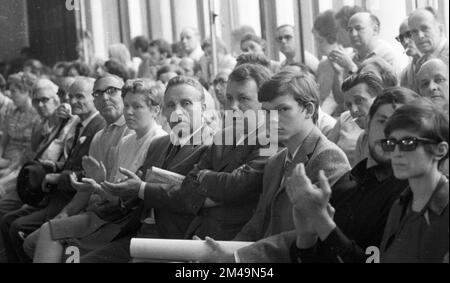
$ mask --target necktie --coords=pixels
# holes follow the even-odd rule
[[[70,157],[73,152],[73,151],[77,144],[80,137],[82,127],[83,127],[82,123],[81,122],[77,124],[73,141],[71,147],[70,146],[69,157]]]
[[[168,165],[171,163],[178,153],[181,148],[182,147],[178,145],[176,146],[171,145],[173,146],[172,147],[165,159],[165,160],[162,167],[164,167],[161,169],[167,169]]]

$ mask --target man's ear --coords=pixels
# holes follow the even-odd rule
[[[160,105],[156,105],[158,106],[154,106],[155,117],[157,117],[161,115],[162,111],[162,109]]]
[[[437,145],[436,157],[440,160],[444,159],[448,154],[449,148],[449,144],[446,142],[442,142]]]
[[[316,108],[314,104],[311,102],[310,102],[305,105],[305,110],[306,108],[307,113],[306,117],[312,119],[315,112],[316,112]],[[318,109],[317,110],[318,112]]]

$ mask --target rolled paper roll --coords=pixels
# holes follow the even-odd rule
[[[151,169],[147,171],[146,178],[146,182],[153,183],[159,183],[176,185],[180,185],[184,182],[185,176],[169,171],[161,169],[162,168],[152,167]]]
[[[205,241],[189,240],[178,240],[156,239],[139,239],[135,238],[131,240],[130,251],[131,256],[135,261],[142,262],[153,262],[157,261],[172,262],[185,262],[198,261],[206,257],[211,252],[211,248],[207,245]],[[252,242],[216,241],[228,253],[233,253],[237,250],[253,244]]]

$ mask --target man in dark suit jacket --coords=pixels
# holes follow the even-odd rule
[[[48,197],[48,205],[35,209],[25,208],[9,213],[2,218],[0,226],[7,256],[9,262],[26,262],[31,261],[22,249],[23,240],[27,235],[39,228],[42,224],[56,216],[63,207],[73,196],[75,192],[70,185],[69,175],[73,172],[82,172],[82,157],[88,154],[90,144],[95,134],[105,126],[105,121],[99,114],[95,107],[92,95],[94,80],[90,78],[83,77],[76,80],[71,87],[69,96],[73,114],[80,116],[80,123],[77,125],[74,137],[69,143],[69,154],[66,162],[55,164],[53,171],[54,173],[46,175],[45,179],[42,186],[44,190],[50,185],[57,186]]]
[[[124,170],[120,170],[130,178],[119,184],[114,184],[106,182],[102,183],[104,190],[123,199],[133,199],[137,197],[144,201],[146,187],[149,185],[162,190],[167,186],[163,184],[147,183],[143,182],[149,169],[156,167],[186,176],[198,162],[212,141],[213,134],[212,129],[205,125],[196,126],[192,123],[194,115],[194,105],[200,105],[204,108],[204,98],[203,87],[195,79],[184,77],[177,77],[169,81],[164,98],[164,114],[173,130],[170,136],[163,137],[153,141],[149,148],[145,163],[139,170],[137,174]],[[178,212],[170,207],[160,206],[154,208],[146,206],[142,200],[133,213],[130,221],[123,229],[120,235],[110,244],[100,249],[94,251],[82,257],[81,261],[94,263],[103,262],[128,262],[130,258],[130,239],[137,235],[141,237],[152,238],[182,238],[188,226],[193,219],[193,215]],[[175,129],[183,128],[192,134],[180,138],[174,133]],[[193,138],[196,133],[200,133],[201,138],[199,143],[194,143]],[[132,206],[137,204],[133,202],[129,203],[125,202],[124,206]]]
[[[174,210],[196,216],[185,233],[184,238],[191,239],[195,235],[202,238],[209,236],[219,240],[231,240],[251,218],[255,210],[262,188],[262,178],[265,162],[269,156],[260,155],[260,147],[250,142],[257,131],[257,125],[252,123],[249,119],[240,119],[234,120],[226,117],[225,121],[231,122],[216,138],[214,143],[206,152],[199,162],[187,176],[180,188],[161,189],[153,186],[147,186],[144,199],[147,206],[156,208],[165,207],[170,207]],[[258,98],[259,87],[270,78],[270,70],[258,65],[246,64],[236,68],[230,75],[227,87],[227,102],[225,108],[226,114],[241,117],[243,113],[256,115],[261,108]],[[234,142],[226,145],[226,140]],[[243,133],[238,133],[240,129],[244,129]],[[246,130],[244,124],[248,124]]]
[[[263,191],[255,214],[233,240],[238,241],[257,242],[247,247],[238,250],[233,254],[226,253],[212,239],[206,238],[213,250],[204,261],[215,262],[257,262],[264,261],[266,249],[259,241],[277,234],[295,229],[292,212],[292,205],[287,195],[285,183],[295,166],[300,163],[305,164],[307,174],[311,179],[313,183],[318,183],[319,171],[323,170],[333,184],[343,175],[350,170],[350,166],[344,153],[324,136],[317,127],[318,111],[319,100],[317,86],[313,78],[308,74],[304,73],[297,67],[287,67],[262,86],[259,96],[265,110],[278,110],[278,141],[284,145],[286,149],[269,159],[264,171],[263,186]]]

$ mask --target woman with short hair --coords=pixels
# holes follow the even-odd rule
[[[448,261],[449,241],[449,188],[448,177],[439,171],[439,165],[448,157],[449,145],[449,120],[447,115],[426,99],[421,99],[399,108],[387,122],[385,134],[388,138],[381,141],[382,149],[390,154],[393,170],[396,178],[409,181],[409,187],[392,207],[385,230],[381,247],[381,262],[441,262]]]
[[[45,224],[37,231],[31,234],[25,241],[24,248],[32,257],[36,245],[36,252],[34,258],[34,262],[61,262],[63,254],[63,248],[67,245],[76,245],[83,253],[88,252],[107,244],[115,238],[132,215],[131,210],[123,208],[122,200],[105,192],[98,183],[103,180],[83,179],[83,183],[77,182],[72,175],[72,186],[78,191],[74,199],[78,203],[68,208],[63,209],[59,216]],[[128,127],[135,132],[124,138],[118,147],[117,156],[112,174],[106,174],[106,168],[103,176],[112,176],[107,181],[115,183],[124,178],[124,170],[136,172],[144,162],[151,142],[167,134],[157,122],[163,103],[163,95],[165,88],[161,83],[138,79],[127,81],[122,91],[124,103],[124,114]],[[132,202],[134,199],[129,199],[124,202]],[[76,207],[77,211],[69,211]],[[105,167],[100,164],[100,170]]]

